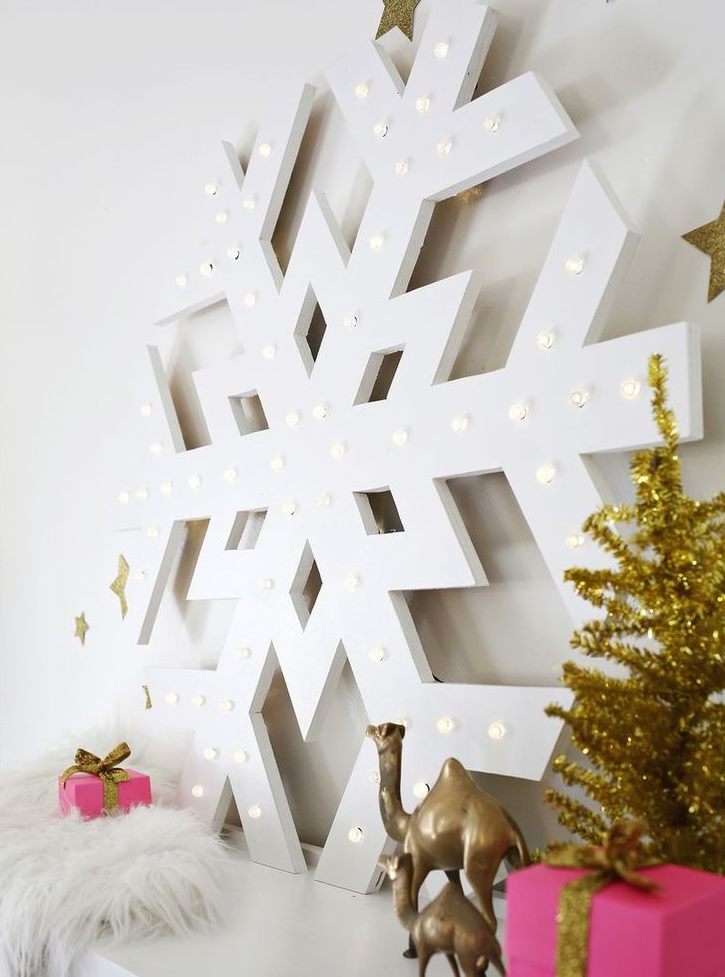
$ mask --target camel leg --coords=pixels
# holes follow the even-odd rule
[[[413,856],[413,874],[411,880],[411,902],[417,914],[418,908],[419,892],[425,879],[429,873],[429,869]],[[407,949],[403,953],[404,957],[411,959],[415,959],[418,954],[412,935],[410,935]]]
[[[498,865],[498,859],[490,860],[481,854],[475,852],[471,853],[467,851],[464,855],[464,868],[468,879],[479,901],[482,914],[495,934],[497,922],[493,908],[492,888]]]
[[[426,970],[432,953],[428,947],[422,946],[418,958],[418,977],[425,977]]]
[[[447,953],[446,956],[447,959],[455,977],[460,977],[460,973],[456,959],[455,954],[453,953]]]
[[[465,977],[478,977],[478,972],[476,966],[476,959],[475,955],[467,955],[464,957],[460,958],[460,961]]]

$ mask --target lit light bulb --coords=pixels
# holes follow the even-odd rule
[[[298,411],[291,411],[286,415],[285,420],[286,424],[290,427],[297,427],[299,424],[301,419],[300,415]]]
[[[146,529],[146,537],[153,539],[158,538],[160,532],[158,526],[151,526]]]
[[[408,439],[408,431],[403,428],[394,430],[392,436],[392,440],[395,445],[400,446],[404,446]]]
[[[332,457],[336,459],[340,459],[344,456],[346,449],[346,445],[342,442],[338,442],[333,444],[330,450]]]
[[[165,703],[172,705],[178,704],[179,700],[179,693],[172,691],[166,694],[165,699]]]
[[[212,262],[204,262],[200,264],[199,269],[200,274],[204,277],[209,277],[213,275],[214,271],[214,266]]]
[[[566,536],[565,543],[567,548],[571,550],[576,549],[584,545],[585,539],[581,533],[571,533]]]
[[[204,188],[205,193],[210,196],[213,197],[217,195],[219,189],[218,185],[214,182],[208,182]]]
[[[409,171],[409,162],[405,159],[397,161],[394,168],[396,174],[400,176],[406,175]]]
[[[256,206],[256,201],[252,198],[244,198],[242,202],[242,206],[244,210],[250,211],[254,210]]]
[[[259,153],[263,158],[267,158],[271,155],[272,151],[271,145],[267,143],[262,143],[259,147]]]
[[[126,490],[122,490],[118,495],[118,502],[124,505],[129,503],[130,499],[130,493]]]
[[[137,499],[142,500],[148,499],[149,494],[149,490],[145,487],[141,487],[137,489],[135,494]]]
[[[416,111],[421,114],[428,112],[430,108],[430,98],[426,96],[421,96],[416,100],[415,105]]]
[[[436,724],[438,731],[442,734],[447,734],[453,731],[455,724],[454,720],[451,717],[445,716],[439,719]]]
[[[190,488],[195,490],[200,488],[202,481],[201,476],[197,474],[194,474],[188,477],[188,484]]]
[[[243,301],[245,306],[250,308],[255,306],[257,300],[255,292],[249,292],[244,295]]]
[[[536,341],[538,348],[543,351],[549,351],[554,347],[555,341],[555,336],[550,332],[546,331],[542,331],[537,334]]]
[[[444,139],[437,143],[436,150],[439,155],[444,156],[450,154],[453,147],[451,139]]]
[[[284,459],[280,456],[276,456],[271,460],[270,465],[271,469],[275,471],[280,471],[284,469]]]
[[[495,721],[490,723],[487,730],[489,738],[493,740],[500,740],[504,738],[506,734],[506,727],[501,721]]]
[[[351,843],[357,844],[362,842],[364,837],[364,833],[362,828],[357,826],[350,829],[348,833],[348,838]]]
[[[238,474],[236,467],[232,466],[226,468],[223,474],[223,477],[226,482],[231,483],[235,482],[237,480]]]
[[[257,805],[253,805],[248,808],[248,814],[251,818],[256,819],[260,818],[262,813],[261,808]]]
[[[381,122],[376,124],[374,128],[374,134],[379,138],[385,138],[389,131],[389,125]]]
[[[186,286],[188,280],[185,274],[177,275],[175,279],[176,284],[180,289]]]
[[[149,417],[152,412],[152,403],[145,403],[141,405],[140,410],[141,415],[145,417]]]
[[[236,657],[243,659],[248,659],[251,655],[251,648],[244,646],[236,648],[235,653]]]
[[[415,783],[413,790],[415,797],[421,799],[425,798],[430,791],[430,787],[425,781],[420,781]]]
[[[500,127],[501,123],[500,118],[496,117],[488,117],[484,122],[484,129],[490,133],[494,133],[498,131]]]
[[[620,384],[620,393],[623,398],[631,400],[636,398],[639,394],[641,390],[641,383],[635,379],[628,379]]]
[[[359,320],[357,315],[349,315],[344,318],[343,323],[346,328],[356,328]]]
[[[164,495],[168,496],[172,494],[173,490],[173,483],[170,481],[164,481],[160,486],[160,492]]]
[[[273,345],[268,345],[262,348],[262,353],[263,357],[270,360],[274,358],[276,353],[276,347]]]
[[[568,258],[565,263],[565,267],[567,272],[572,275],[579,275],[584,270],[585,264],[584,258],[577,256]]]
[[[228,216],[227,212],[219,212],[215,215],[215,219],[217,223],[223,224],[228,222]]]
[[[133,575],[134,579],[141,582],[145,580],[146,576],[146,572],[141,569],[133,571]]]
[[[191,792],[194,798],[201,798],[204,794],[204,790],[202,785],[193,785]]]
[[[296,502],[292,501],[287,501],[283,503],[282,508],[283,513],[289,516],[291,516],[295,514],[297,510]]]
[[[569,401],[572,406],[579,408],[581,408],[586,405],[589,400],[590,396],[588,391],[580,389],[574,389],[569,395]]]
[[[434,45],[433,52],[437,58],[442,59],[446,57],[448,53],[449,47],[448,43],[443,41],[439,41]]]
[[[556,475],[556,467],[552,464],[547,463],[537,467],[536,476],[537,480],[542,484],[547,485],[553,481]]]
[[[451,422],[451,430],[455,433],[462,433],[466,431],[468,426],[468,418],[462,414],[454,418]]]
[[[231,712],[234,708],[234,702],[229,699],[222,699],[219,704],[219,710],[223,712]]]
[[[511,420],[519,422],[525,420],[528,415],[528,408],[526,404],[518,402],[515,403],[509,408],[508,415]]]
[[[360,583],[360,578],[358,574],[353,572],[346,575],[343,582],[344,586],[346,590],[351,591],[357,589]]]
[[[259,588],[262,590],[266,590],[268,591],[274,589],[274,580],[271,578],[260,578],[259,583]]]
[[[359,83],[355,88],[354,92],[356,97],[359,99],[364,99],[368,96],[369,90],[367,83]]]
[[[206,747],[203,752],[204,758],[210,761],[216,760],[219,755],[218,749],[211,747]]]
[[[235,246],[231,246],[227,249],[226,254],[230,260],[235,261],[239,260],[241,253],[239,248]]]
[[[380,775],[378,771],[371,771],[368,776],[368,779],[370,783],[376,786],[380,784]]]
[[[321,420],[327,417],[328,413],[328,407],[326,403],[321,403],[316,405],[313,409],[313,417],[317,420]]]
[[[331,502],[331,498],[329,494],[323,494],[318,496],[316,500],[316,505],[321,508],[328,508]]]
[[[237,750],[233,755],[234,761],[239,764],[244,764],[248,759],[248,754],[243,750]]]
[[[370,650],[369,655],[370,659],[374,662],[378,663],[382,662],[385,658],[385,649],[381,646],[377,646]]]
[[[196,693],[191,698],[191,703],[196,707],[200,707],[204,705],[206,701],[205,695]]]
[[[156,455],[160,454],[163,450],[163,444],[159,441],[154,441],[149,446],[149,451],[152,455]]]
[[[372,250],[377,251],[381,250],[383,248],[385,239],[383,235],[379,234],[371,237],[369,241],[369,246]]]

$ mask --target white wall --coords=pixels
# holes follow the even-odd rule
[[[203,161],[214,142],[229,137],[244,156],[269,101],[305,79],[321,85],[320,70],[363,36],[373,36],[382,5],[376,0],[193,0],[0,0],[0,760],[6,765],[121,705],[130,725],[141,719],[143,664],[212,663],[230,608],[188,607],[171,596],[165,623],[148,650],[137,649],[107,590],[120,546],[112,533],[114,501],[138,442],[137,380],[144,365],[144,342],[160,276],[169,274],[164,243],[183,233],[186,201],[206,180]],[[482,286],[475,324],[455,371],[458,376],[502,365],[580,161],[586,155],[598,163],[644,238],[602,338],[687,318],[702,324],[706,440],[683,450],[687,487],[703,496],[721,489],[725,439],[725,296],[706,305],[708,259],[679,239],[682,233],[717,216],[725,193],[725,69],[722,54],[725,14],[719,0],[688,4],[663,0],[496,0],[502,21],[480,84],[486,90],[532,67],[551,83],[582,134],[578,143],[493,181],[479,201],[439,204],[413,286],[473,267]],[[414,595],[412,607],[435,673],[443,679],[551,685],[554,667],[566,656],[570,624],[503,475],[462,481],[453,488],[492,584],[486,590]],[[281,682],[274,685],[266,713],[303,840],[323,841],[366,721],[349,671],[345,671],[338,709],[328,720],[321,743],[302,745]],[[323,188],[349,236],[353,236],[367,184],[328,95],[322,91],[274,242],[283,259],[288,256],[310,186]],[[178,374],[226,343],[224,309],[217,309],[186,327]],[[540,843],[552,819],[540,808],[540,786],[487,779]],[[626,490],[626,459],[608,457],[601,466],[616,489]],[[403,71],[410,58],[409,45],[396,33],[385,40]],[[73,637],[73,617],[84,608],[91,626],[85,649]]]

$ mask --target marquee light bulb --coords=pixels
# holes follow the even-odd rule
[[[156,455],[160,454],[163,450],[163,444],[159,441],[154,441],[149,446],[149,451],[152,455]]]
[[[146,572],[141,569],[133,571],[133,576],[135,580],[140,581],[144,581],[146,577]]]
[[[454,720],[450,717],[444,716],[437,721],[436,726],[439,733],[444,734],[448,734],[453,731],[455,724]]]
[[[223,474],[223,477],[226,482],[231,483],[236,482],[238,475],[237,467],[231,466],[226,468]]]
[[[344,586],[346,590],[351,591],[357,589],[360,583],[360,576],[356,573],[353,572],[346,575],[343,582]]]
[[[501,123],[500,118],[496,117],[489,117],[484,122],[484,129],[490,133],[494,133],[498,131],[500,127]]]
[[[206,701],[205,695],[196,693],[191,698],[191,703],[196,707],[200,707],[204,705]]]
[[[409,171],[409,163],[406,159],[397,161],[394,168],[396,174],[400,176],[406,175]]]
[[[374,134],[379,138],[385,138],[389,131],[389,127],[387,123],[381,123],[376,124],[374,128]]]
[[[168,496],[172,494],[173,490],[173,483],[170,481],[163,481],[160,486],[160,492],[164,495]]]
[[[285,420],[286,424],[290,427],[297,427],[299,424],[301,419],[300,415],[298,411],[291,411],[286,415]]]
[[[313,409],[313,417],[317,420],[321,420],[327,417],[328,413],[328,407],[326,403],[321,403],[316,405]]]
[[[212,262],[204,262],[200,264],[199,269],[200,274],[204,277],[211,277],[214,272],[214,266]]]
[[[384,245],[385,239],[382,234],[378,234],[371,237],[369,241],[369,246],[371,250],[378,251],[382,249]]]
[[[401,428],[395,430],[392,435],[392,440],[395,445],[403,447],[407,443],[408,437],[408,432],[405,428]]]
[[[444,139],[437,143],[436,150],[439,155],[444,156],[450,154],[453,147],[452,141],[449,139]]]
[[[566,536],[565,543],[567,548],[571,550],[577,549],[584,545],[585,539],[581,533],[571,533]]]
[[[455,433],[462,433],[466,431],[468,426],[468,418],[463,415],[459,415],[451,420],[451,430]]]
[[[219,704],[219,710],[226,713],[231,712],[234,708],[234,702],[229,699],[222,699]]]
[[[145,487],[141,487],[137,489],[135,494],[137,499],[142,500],[148,499],[149,494],[149,490]]]
[[[385,649],[381,646],[377,646],[370,650],[369,655],[370,659],[374,662],[378,663],[382,662],[385,658]]]
[[[371,784],[378,786],[380,783],[380,775],[378,771],[371,771],[368,776],[368,779]]]
[[[242,202],[242,206],[244,210],[250,211],[254,210],[256,206],[256,201],[252,198],[244,198]]]
[[[235,651],[236,657],[243,659],[248,659],[251,655],[251,649],[245,646],[240,646]]]
[[[538,348],[543,351],[550,351],[554,346],[555,340],[554,334],[548,331],[542,331],[537,334],[536,341]]]
[[[426,797],[430,791],[430,787],[425,781],[420,781],[415,783],[413,790],[414,796],[419,799],[422,799]]]
[[[255,306],[257,300],[256,293],[252,292],[247,292],[244,296],[243,301],[245,306],[250,308]]]
[[[635,379],[628,379],[620,384],[620,393],[623,398],[630,400],[635,399],[641,391],[641,383]]]
[[[487,730],[489,738],[493,740],[500,740],[504,738],[506,734],[506,727],[501,721],[495,721],[490,723]]]
[[[439,41],[434,45],[433,52],[437,58],[442,59],[446,57],[448,53],[449,47],[448,43],[444,41]]]
[[[585,260],[580,255],[575,257],[569,257],[564,264],[567,272],[572,275],[577,275],[581,274],[585,266]]]
[[[270,360],[274,358],[276,353],[276,347],[273,345],[268,345],[262,348],[262,353],[263,357]]]
[[[276,456],[271,460],[270,465],[271,469],[275,471],[280,471],[284,469],[284,459],[280,456]]]
[[[423,114],[428,112],[430,108],[430,98],[426,96],[421,96],[416,100],[415,105],[416,110],[419,114]]]
[[[283,513],[289,516],[291,516],[295,514],[297,510],[296,502],[292,501],[287,501],[283,503],[282,508]]]
[[[362,842],[364,838],[364,832],[362,828],[355,826],[348,831],[348,838],[351,843],[358,844]]]
[[[122,490],[118,495],[118,502],[124,505],[129,503],[130,499],[130,493],[126,490]]]
[[[318,496],[316,500],[316,505],[320,508],[328,508],[331,502],[331,498],[329,494],[323,494]]]
[[[569,396],[569,401],[572,406],[579,408],[581,408],[586,405],[589,400],[590,396],[588,391],[580,389],[574,389]]]
[[[228,222],[228,216],[227,212],[219,212],[215,215],[215,219],[217,223],[223,224]]]
[[[344,455],[346,451],[346,445],[342,442],[338,442],[333,444],[330,450],[332,457],[336,459],[341,459]]]
[[[358,324],[359,320],[357,315],[349,315],[344,318],[343,323],[346,328],[356,328]]]
[[[219,755],[219,751],[213,747],[208,747],[204,749],[203,755],[206,760],[212,761],[217,759]]]
[[[158,538],[160,532],[158,526],[151,526],[146,529],[146,537],[153,539]]]
[[[166,694],[165,699],[165,703],[172,705],[178,704],[180,698],[178,692],[171,691]]]
[[[548,485],[553,481],[556,476],[556,469],[554,465],[549,463],[545,463],[537,468],[536,477],[539,482],[544,485]]]
[[[511,420],[519,422],[525,420],[529,412],[526,403],[516,402],[509,408],[508,415]]]
[[[260,578],[259,583],[259,588],[262,590],[270,591],[274,589],[274,580],[271,578]]]
[[[235,261],[239,260],[241,253],[239,248],[235,246],[231,246],[227,249],[226,254],[230,260]]]
[[[243,750],[237,750],[233,755],[234,761],[238,764],[244,764],[248,758],[248,754]]]
[[[209,182],[205,184],[204,190],[206,194],[212,197],[216,196],[219,189],[218,185],[214,182]]]
[[[368,97],[369,91],[369,86],[365,83],[359,83],[355,88],[354,92],[356,97],[359,99],[364,99]]]
[[[201,798],[204,794],[204,789],[202,785],[193,785],[191,792],[194,798]]]
[[[257,805],[253,805],[248,808],[248,814],[251,818],[256,819],[260,818],[262,813],[261,808]]]
[[[186,286],[188,279],[184,273],[180,275],[176,276],[175,280],[176,284],[180,289]]]
[[[145,417],[149,417],[152,412],[152,403],[145,403],[141,405],[140,410],[141,415]]]
[[[263,158],[267,158],[271,156],[272,150],[272,146],[268,143],[262,143],[259,147],[259,153]]]
[[[188,477],[188,484],[190,488],[195,490],[199,489],[202,483],[202,479],[200,475],[194,474]]]

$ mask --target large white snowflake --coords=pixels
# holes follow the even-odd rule
[[[327,80],[372,178],[372,192],[351,252],[323,199],[310,199],[287,272],[283,277],[269,243],[315,95],[311,86],[260,130],[246,175],[230,147],[225,147],[225,167],[207,188],[208,211],[196,251],[173,270],[160,319],[163,325],[226,297],[244,352],[193,375],[212,444],[186,451],[158,350],[151,346],[158,412],[166,423],[136,483],[154,486],[148,499],[130,501],[126,528],[147,524],[145,563],[154,562],[140,641],[146,644],[188,520],[211,519],[188,594],[190,599],[234,599],[237,609],[216,670],[152,669],[148,682],[162,721],[196,730],[181,786],[181,798],[213,823],[224,817],[231,788],[240,811],[252,858],[280,868],[301,871],[305,864],[260,711],[275,669],[282,668],[302,734],[312,736],[347,656],[371,723],[400,718],[409,723],[402,794],[409,807],[451,753],[471,769],[540,779],[560,729],[542,710],[552,698],[569,701],[562,690],[434,683],[402,592],[487,583],[446,483],[455,476],[504,471],[575,622],[582,611],[560,579],[576,548],[578,562],[600,559],[578,533],[583,519],[601,501],[584,459],[595,452],[629,449],[656,439],[641,385],[649,351],[658,350],[669,358],[674,403],[685,437],[699,432],[699,371],[693,330],[683,324],[590,346],[610,288],[633,239],[617,208],[588,165],[581,171],[504,370],[448,382],[475,298],[469,272],[406,293],[435,203],[570,141],[577,133],[556,99],[536,76],[527,73],[469,103],[496,22],[494,13],[474,0],[440,0],[434,3],[406,86],[379,44],[366,43],[329,69]],[[364,741],[321,859],[317,878],[365,892],[378,880],[377,858],[386,841],[378,813],[374,747]],[[403,531],[378,533],[376,501],[396,508]],[[403,351],[386,395],[373,389],[383,360]],[[322,583],[311,613],[302,595],[315,563]],[[319,348],[306,339],[318,305],[327,326]]]

